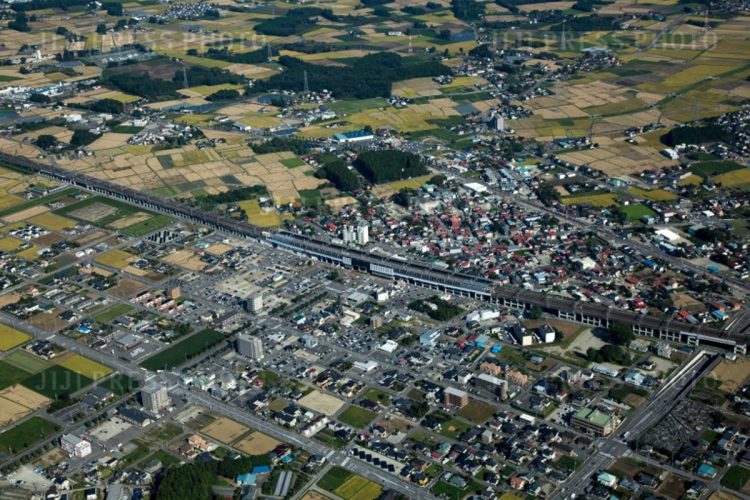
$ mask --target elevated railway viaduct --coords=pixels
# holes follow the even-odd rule
[[[674,321],[670,318],[645,315],[600,304],[579,301],[554,295],[531,291],[518,287],[497,286],[492,280],[451,271],[390,256],[381,255],[284,231],[269,232],[240,221],[204,212],[174,201],[157,197],[85,175],[18,156],[0,153],[0,162],[20,170],[39,174],[68,183],[82,189],[172,216],[204,225],[240,238],[251,238],[278,248],[306,255],[330,263],[396,281],[404,282],[438,291],[481,300],[491,304],[526,310],[538,305],[546,312],[560,318],[594,326],[607,327],[618,321],[631,325],[636,334],[696,346],[707,346],[746,355],[748,337],[731,333],[702,324],[692,325]]]

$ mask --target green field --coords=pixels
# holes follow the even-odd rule
[[[171,223],[172,219],[166,215],[161,214],[157,214],[144,221],[131,225],[119,231],[124,235],[131,237],[139,237],[157,230]]]
[[[461,499],[473,492],[478,488],[478,484],[472,481],[468,481],[468,483],[464,489],[461,489],[444,481],[438,481],[432,488],[430,492],[437,496],[444,496],[451,499]]]
[[[133,306],[126,304],[118,304],[99,313],[92,317],[94,320],[101,324],[107,324],[111,321],[118,317],[128,313],[133,309]]]
[[[482,424],[485,422],[494,414],[496,407],[492,405],[479,400],[472,400],[469,404],[459,410],[458,415],[476,424]]]
[[[104,380],[98,382],[98,385],[110,390],[118,397],[136,390],[139,386],[139,382],[131,378],[124,374],[116,373]]]
[[[644,217],[649,216],[654,216],[655,212],[648,207],[644,205],[640,204],[633,204],[629,205],[620,207],[620,210],[625,213],[630,221],[638,220]]]
[[[341,467],[334,466],[318,481],[317,486],[324,490],[332,492],[345,483],[348,479],[354,475],[353,473]]]
[[[53,365],[48,368],[22,381],[22,385],[47,397],[54,400],[63,395],[70,395],[91,384],[93,380],[85,376],[58,365]]]
[[[38,416],[35,416],[3,432],[0,436],[0,451],[7,454],[16,454],[28,448],[59,431],[60,427],[54,423]]]
[[[287,167],[288,168],[296,168],[302,166],[303,166],[307,163],[300,159],[295,157],[296,158],[292,158],[280,160],[280,163]]]
[[[742,491],[744,487],[750,479],[750,470],[744,467],[737,465],[732,465],[720,481],[722,486],[738,491]]]
[[[443,423],[440,433],[444,436],[453,439],[458,439],[459,436],[471,428],[471,425],[468,424],[455,418],[453,418]]]
[[[110,225],[123,218],[138,213],[145,213],[150,215],[150,218],[123,228],[118,230],[126,236],[137,237],[158,229],[170,223],[172,219],[165,215],[153,213],[135,206],[101,196],[93,196],[86,199],[55,211],[56,214],[76,218],[76,216],[70,214],[76,211],[97,204],[105,205],[117,209],[116,212],[103,216],[95,220],[88,220],[78,219],[102,228],[110,228]]]
[[[164,350],[140,364],[142,367],[150,370],[168,370],[177,367],[206,350],[223,341],[225,337],[222,333],[209,329],[201,331],[178,343]]]
[[[71,188],[50,195],[34,199],[24,203],[18,204],[4,210],[0,210],[0,217],[4,217],[38,205],[50,203],[75,194],[79,192],[77,189]],[[0,166],[6,167],[5,165],[0,164]],[[14,167],[7,167],[12,169]]]
[[[350,426],[358,429],[362,429],[368,426],[375,418],[377,414],[367,409],[356,406],[350,406],[337,417],[339,421]]]
[[[707,179],[713,176],[745,168],[741,165],[732,161],[718,160],[716,161],[709,161],[697,162],[690,165],[691,172],[705,179]]]
[[[28,377],[32,374],[15,366],[4,361],[0,361],[0,390],[19,383]]]
[[[6,363],[31,374],[40,372],[50,366],[48,362],[39,357],[22,350],[17,350],[8,355],[4,360]]]

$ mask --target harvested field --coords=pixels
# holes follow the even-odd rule
[[[31,207],[12,214],[6,216],[2,218],[3,221],[9,223],[15,223],[23,221],[40,214],[43,214],[49,211],[49,208],[43,205],[38,205]]]
[[[104,203],[96,202],[69,212],[70,215],[78,219],[88,222],[96,222],[107,217],[114,215],[119,210],[115,207]]]
[[[50,213],[45,213],[30,218],[26,221],[29,223],[34,224],[52,231],[58,232],[69,229],[73,229],[77,225],[76,221]]]
[[[21,385],[17,384],[0,391],[0,426],[4,426],[8,424],[16,421],[32,413],[50,402],[49,399]]]

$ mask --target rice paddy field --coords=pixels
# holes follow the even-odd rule
[[[24,333],[4,324],[0,324],[0,351],[8,351],[28,341],[31,337]]]

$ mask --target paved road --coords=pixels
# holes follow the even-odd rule
[[[663,385],[661,390],[647,403],[640,408],[607,439],[601,439],[596,443],[597,449],[581,467],[564,483],[561,491],[565,491],[568,495],[572,493],[580,495],[590,483],[593,475],[606,468],[609,463],[616,458],[630,455],[640,460],[641,456],[631,451],[625,440],[636,440],[646,431],[654,425],[669,412],[673,405],[686,394],[703,375],[709,371],[718,363],[719,357],[699,353],[696,357],[692,358],[683,368],[674,373],[672,377]]]
[[[249,412],[220,401],[205,393],[194,389],[190,390],[183,388],[184,396],[191,402],[204,406],[261,431],[283,442],[287,442],[310,453],[326,457],[332,464],[342,466],[354,472],[376,481],[388,488],[395,490],[411,498],[422,499],[434,498],[430,493],[414,485],[402,481],[395,476],[363,462],[348,457],[345,452],[333,450],[319,442],[263,420]]]
[[[143,380],[149,375],[147,371],[130,362],[121,359],[83,345],[68,337],[43,330],[2,311],[0,311],[0,319],[4,323],[10,325],[19,330],[29,334],[38,339],[50,341],[71,351],[87,357],[105,365],[115,368],[120,372],[138,380]]]

